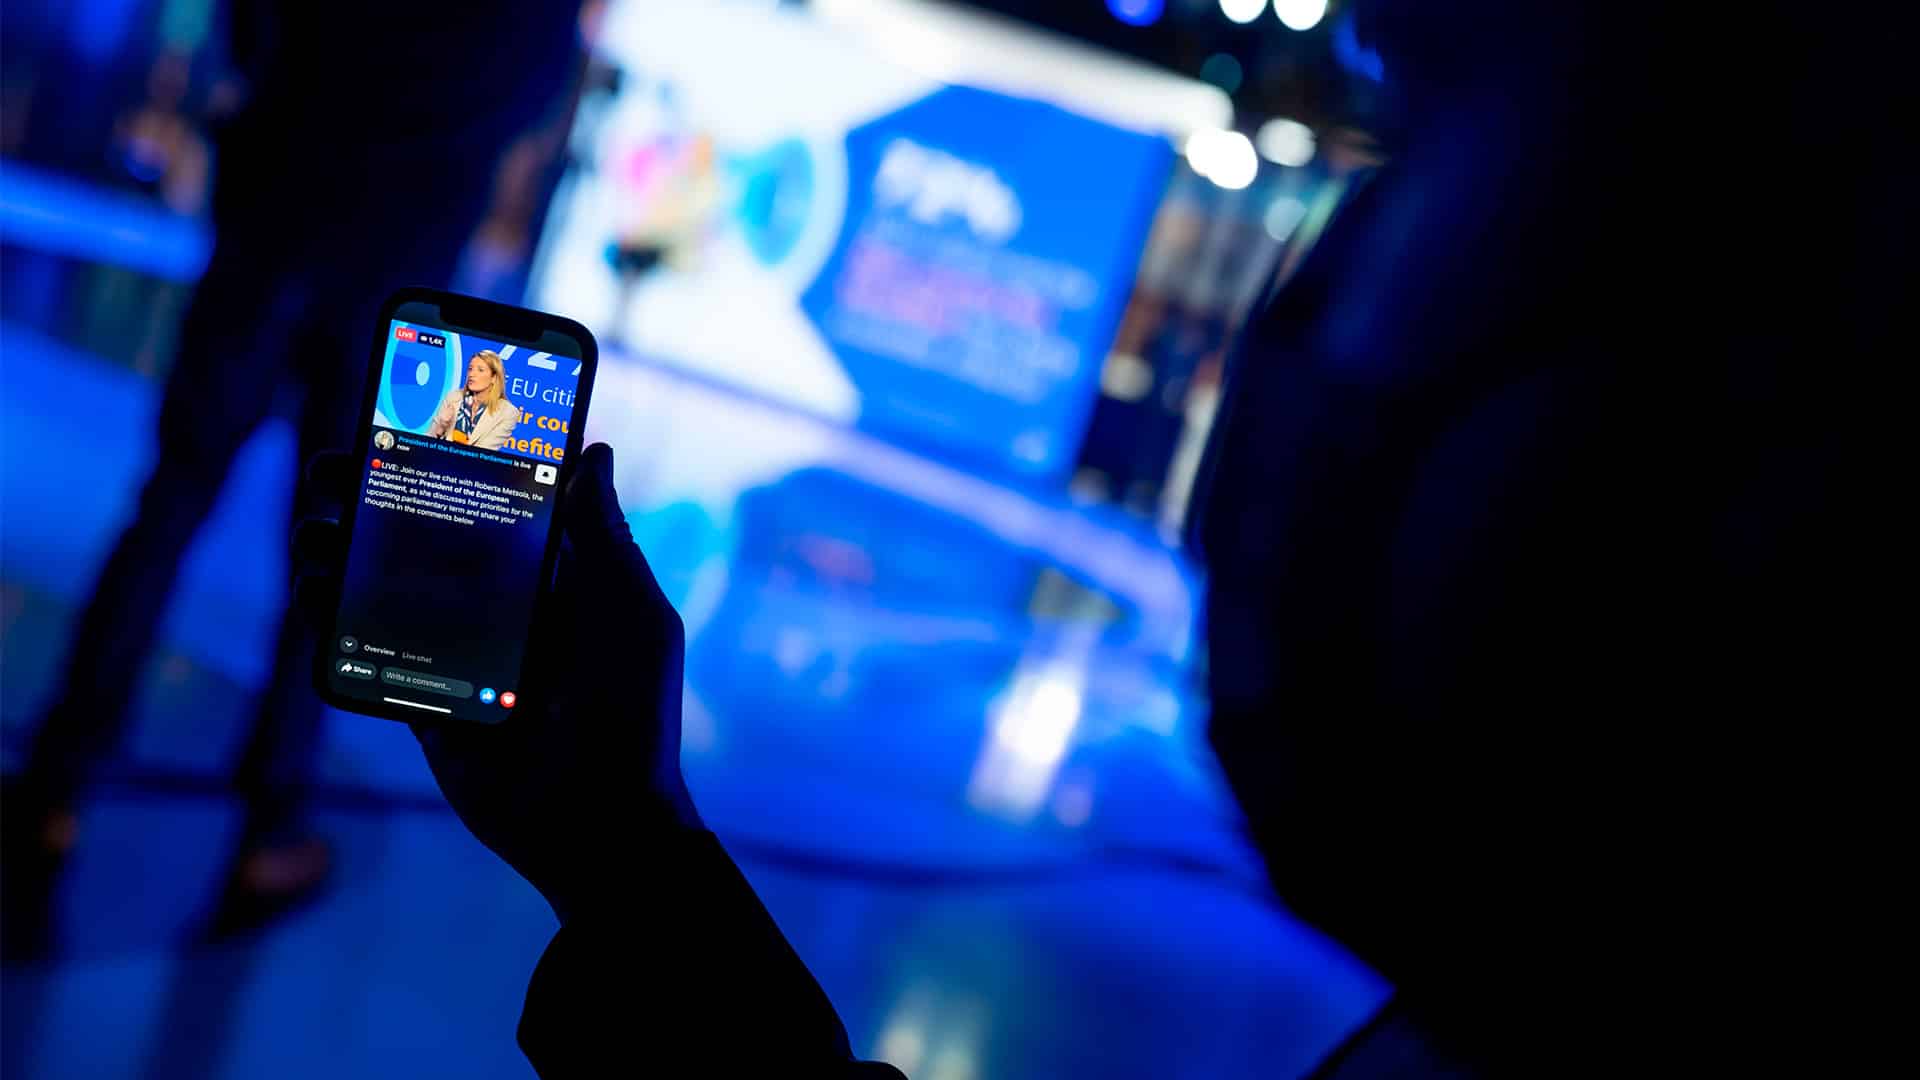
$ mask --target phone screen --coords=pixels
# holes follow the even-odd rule
[[[390,320],[349,539],[341,599],[330,645],[323,652],[328,686],[336,695],[385,715],[498,723],[508,718],[519,701],[524,663],[560,491],[559,480],[584,364],[579,346],[550,333],[532,349],[415,318]]]

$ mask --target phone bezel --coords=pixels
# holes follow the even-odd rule
[[[598,369],[598,342],[584,325],[561,316],[425,287],[409,287],[393,293],[381,304],[371,345],[369,365],[354,442],[358,462],[365,462],[372,454],[373,424],[384,371],[387,337],[399,310],[410,304],[428,304],[440,310],[439,324],[450,330],[529,347],[551,332],[573,341],[579,348],[581,371],[554,487],[556,500],[566,490],[584,443],[584,430]],[[375,701],[368,701],[338,693],[331,684],[340,603],[336,601],[313,653],[313,682],[322,700],[340,710],[412,724],[498,725],[454,715],[427,714]],[[562,540],[560,507],[556,501],[537,577],[532,620],[517,632],[527,634],[538,624],[550,600],[554,570]],[[546,696],[530,648],[523,654],[515,708],[501,711],[501,724],[534,711]],[[361,469],[354,472],[355,489],[339,517],[344,543],[340,553],[343,567],[352,544],[360,501]]]

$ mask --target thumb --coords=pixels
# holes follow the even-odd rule
[[[632,537],[632,533],[614,487],[612,450],[606,443],[595,443],[585,448],[564,495],[561,509],[564,530],[583,566],[591,577],[610,576],[619,581],[633,581],[657,596],[660,591],[649,566]]]

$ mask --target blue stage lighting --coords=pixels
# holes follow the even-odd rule
[[[1111,13],[1122,22],[1134,26],[1145,26],[1156,22],[1164,12],[1164,0],[1107,0],[1107,5]]]

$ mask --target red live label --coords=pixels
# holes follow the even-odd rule
[[[398,340],[411,342],[416,340],[418,335],[416,330],[410,327],[397,327],[395,331],[395,335]]]

